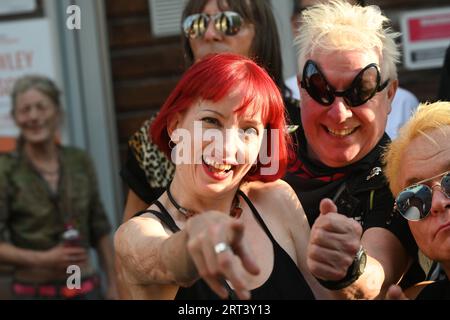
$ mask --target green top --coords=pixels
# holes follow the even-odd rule
[[[100,200],[94,168],[87,154],[83,151],[70,147],[60,147],[60,178],[57,192],[53,193],[47,183],[33,167],[23,154],[17,152],[0,156],[0,241],[9,241],[17,247],[35,250],[47,250],[59,244],[66,223],[71,223],[80,231],[82,245],[95,247],[99,239],[110,232],[111,228]]]

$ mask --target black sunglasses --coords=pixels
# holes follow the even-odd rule
[[[446,196],[450,198],[450,171],[448,171],[428,179],[420,181],[417,183],[402,190],[395,201],[395,210],[399,212],[404,218],[410,221],[418,221],[426,218],[431,210],[433,188],[439,186],[441,190]],[[423,183],[439,177],[442,176],[440,184],[431,188]]]
[[[373,63],[370,64],[365,67],[357,74],[349,88],[343,91],[337,91],[330,85],[321,71],[315,62],[311,60],[308,60],[305,65],[303,71],[303,76],[300,82],[301,87],[304,88],[313,99],[320,104],[326,106],[330,106],[334,101],[336,97],[342,97],[347,105],[351,107],[356,107],[365,103],[373,97],[376,93],[381,91],[387,86],[389,79],[380,85],[381,79],[379,68],[377,64]]]
[[[220,12],[213,16],[203,13],[201,13],[190,15],[184,19],[182,25],[185,36],[189,38],[195,38],[202,37],[205,33],[211,20],[215,21],[214,22],[214,28],[219,32],[225,35],[230,36],[236,35],[239,31],[242,25],[243,19],[237,12],[229,11],[223,11],[225,12]]]

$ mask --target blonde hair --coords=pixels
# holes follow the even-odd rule
[[[379,7],[374,5],[363,7],[356,5],[352,5],[346,1],[338,0],[333,0],[326,4],[317,4],[304,11],[303,11],[298,35],[295,40],[295,44],[298,49],[298,64],[300,72],[303,72],[303,67],[307,59],[313,55],[314,51],[318,49],[330,52],[341,50],[347,51],[354,50],[367,51],[373,49],[380,55],[380,65],[382,81],[389,79],[393,80],[397,79],[397,74],[396,63],[399,61],[400,53],[394,39],[400,35],[400,33],[394,32],[389,28],[384,26],[389,22],[389,19],[381,13]]]
[[[388,146],[383,155],[383,161],[385,165],[385,174],[389,182],[390,188],[393,194],[396,195],[400,192],[400,187],[398,181],[398,176],[405,150],[411,142],[414,139],[419,136],[424,136],[433,141],[427,134],[427,131],[440,128],[447,126],[450,126],[450,102],[440,101],[430,104],[420,104],[417,110],[407,123],[400,129],[398,137]]]

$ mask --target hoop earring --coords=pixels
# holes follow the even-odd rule
[[[169,148],[171,149],[175,148],[177,144],[175,143],[170,139],[168,143]]]

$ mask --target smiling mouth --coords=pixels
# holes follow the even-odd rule
[[[330,134],[336,137],[346,137],[354,133],[358,128],[358,127],[344,129],[336,130],[324,126],[325,130]]]
[[[231,171],[233,170],[235,166],[228,164],[221,164],[211,159],[202,157],[202,160],[203,164],[207,167],[209,172],[220,175],[226,175]]]

